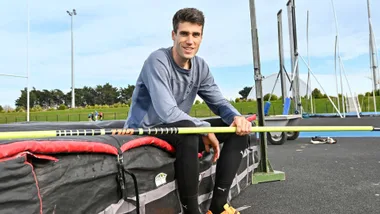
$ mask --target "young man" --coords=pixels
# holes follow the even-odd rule
[[[132,97],[132,102],[129,114],[124,128],[153,127],[191,127],[210,126],[210,123],[191,117],[189,113],[197,94],[204,100],[213,112],[221,117],[223,124],[237,127],[236,133],[224,134],[217,134],[211,133],[204,135],[162,135],[156,136],[173,145],[176,150],[175,173],[182,206],[185,213],[200,214],[198,203],[198,185],[199,171],[198,158],[199,142],[203,143],[206,151],[210,151],[211,146],[214,151],[213,161],[218,160],[217,164],[215,185],[209,213],[217,214],[222,213],[236,213],[232,206],[225,210],[229,191],[231,185],[242,158],[242,152],[246,148],[251,127],[251,123],[247,120],[224,98],[215,82],[206,62],[201,58],[196,56],[202,40],[204,23],[204,16],[202,12],[194,8],[187,8],[177,11],[173,18],[173,29],[172,34],[173,46],[168,48],[162,48],[153,52],[146,60],[137,81]],[[219,141],[224,143],[222,151],[219,151]]]

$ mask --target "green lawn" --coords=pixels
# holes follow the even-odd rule
[[[90,113],[95,111],[95,109],[69,109],[67,110],[61,110],[37,112],[30,112],[30,121],[87,121],[87,115]],[[120,108],[112,108],[96,109],[99,112],[104,112],[104,120],[124,120],[127,116],[129,108],[128,107]],[[14,112],[12,113],[0,113],[0,123],[9,123],[26,121],[26,112]],[[333,106],[328,99],[318,99],[314,101],[315,109],[317,113],[330,113],[334,112]],[[205,104],[198,104],[193,106],[190,115],[197,117],[205,117],[214,116],[214,115]],[[242,102],[233,104],[242,114],[255,113],[257,112],[257,107],[256,102]],[[271,115],[282,114],[282,105],[281,100],[271,101],[271,107],[269,112]],[[370,108],[368,108],[368,101],[365,97],[360,103],[363,111],[373,111],[373,102],[371,97],[369,103]],[[304,100],[302,101],[305,111],[309,112],[309,102]],[[380,97],[377,101],[377,105],[380,110]]]

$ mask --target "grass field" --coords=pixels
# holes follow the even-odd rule
[[[35,112],[30,112],[30,121],[88,121],[87,115],[96,110],[104,113],[104,120],[122,120],[126,119],[129,110],[128,106],[123,108],[85,109],[73,109],[49,111]],[[26,112],[13,112],[11,113],[0,113],[0,123],[9,123],[26,121]],[[314,101],[315,111],[318,113],[330,113],[335,112],[332,105],[328,99],[318,99]],[[215,116],[205,104],[198,104],[193,106],[190,113],[191,116],[200,117],[204,117]],[[257,109],[256,102],[241,102],[232,104],[243,114],[256,113]],[[282,104],[281,100],[271,101],[270,115],[282,114]],[[373,111],[373,102],[371,97],[368,102],[367,97],[362,100],[360,100],[362,111]],[[309,112],[309,102],[302,100],[305,111]],[[380,99],[378,99],[377,104],[380,108]],[[369,104],[370,108],[367,108]]]

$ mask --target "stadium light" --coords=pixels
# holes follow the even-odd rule
[[[72,101],[71,108],[75,108],[75,95],[74,78],[74,50],[73,42],[74,44],[73,31],[73,16],[77,14],[75,9],[74,8],[72,12],[68,11],[66,11],[71,18],[71,80],[72,88],[71,86],[72,92]]]

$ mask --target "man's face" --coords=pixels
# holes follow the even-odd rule
[[[183,22],[178,25],[177,33],[176,34],[173,30],[172,34],[172,38],[174,42],[174,48],[179,56],[184,59],[190,59],[194,57],[198,51],[200,44],[202,40],[202,26],[197,24],[193,24],[189,22]]]

